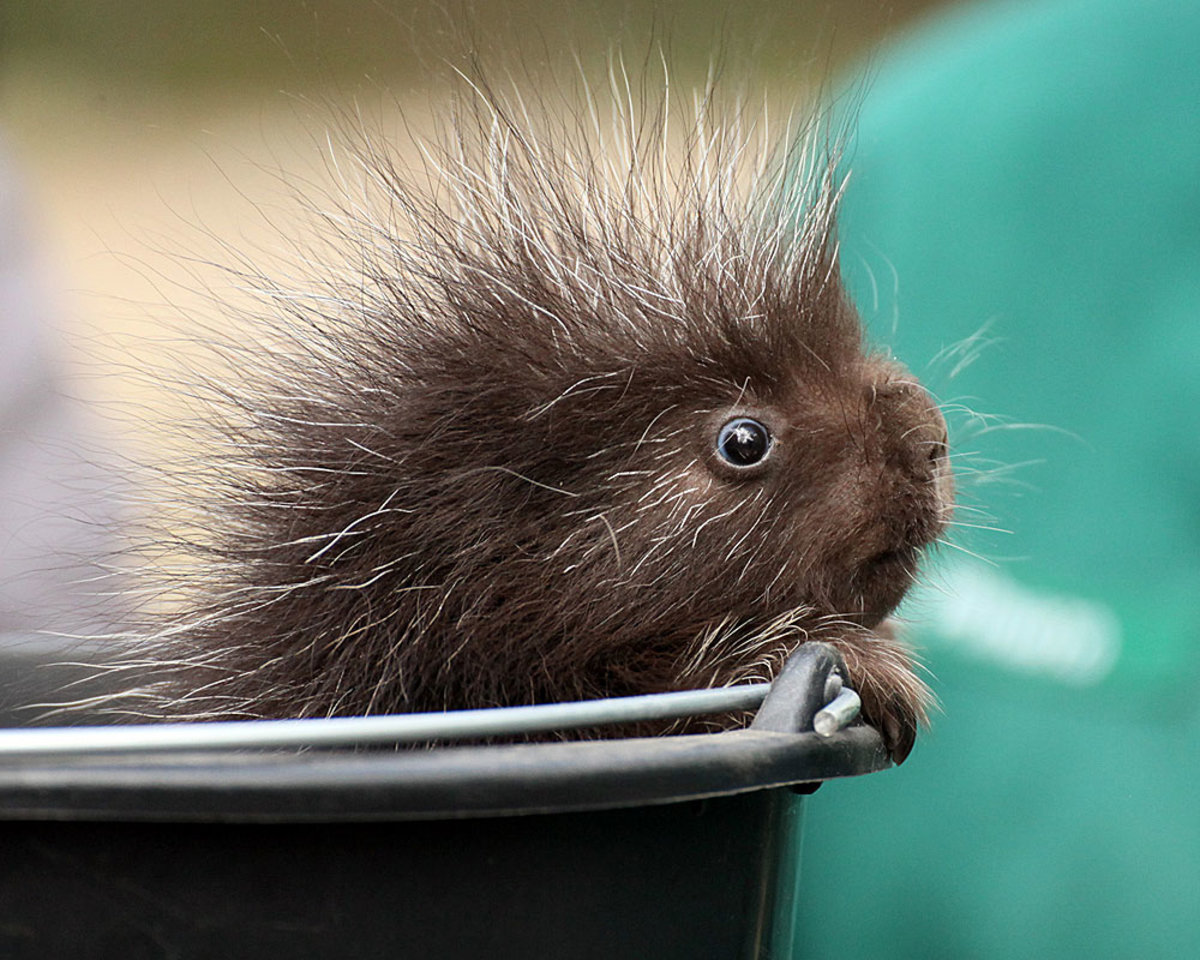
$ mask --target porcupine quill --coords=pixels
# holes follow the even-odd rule
[[[373,205],[351,195],[321,219],[345,258],[324,272],[310,259],[307,291],[250,275],[265,304],[253,346],[233,350],[235,373],[212,392],[224,447],[192,485],[201,534],[182,536],[190,573],[170,585],[184,600],[138,635],[124,666],[155,668],[104,706],[135,718],[274,718],[448,710],[638,694],[770,679],[796,645],[819,638],[841,651],[867,720],[879,728],[897,762],[908,754],[931,697],[886,619],[914,580],[921,552],[944,532],[953,500],[944,421],[930,397],[901,364],[869,348],[839,277],[834,222],[842,185],[836,146],[819,122],[768,130],[767,117],[701,89],[684,108],[676,95],[638,96],[618,71],[607,100],[589,91],[583,109],[557,116],[544,103],[467,80],[439,136],[419,143],[423,164],[407,168],[378,140],[362,138],[353,154]]]

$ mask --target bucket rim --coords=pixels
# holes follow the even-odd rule
[[[728,694],[763,702],[750,728],[716,733],[610,739],[436,747],[419,751],[378,748],[379,739],[322,739],[331,730],[339,736],[356,729],[352,721],[410,722],[428,715],[248,722],[237,724],[151,724],[130,726],[0,730],[0,820],[45,819],[83,820],[297,822],[386,819],[442,819],[608,809],[716,797],[871,773],[891,765],[879,732],[859,721],[825,736],[814,731],[813,718],[843,685],[845,666],[836,651],[824,643],[802,644],[767,690],[744,688],[691,692],[703,706],[732,702]],[[651,701],[632,705],[638,709],[677,709],[688,697],[664,693],[647,698],[464,712],[542,717],[564,707],[576,710],[576,726],[591,726],[586,708],[595,707],[625,723],[621,700]],[[267,734],[255,740],[203,736],[206,727],[260,727],[266,732],[281,724],[284,731],[313,734],[284,748]],[[187,749],[153,742],[130,746],[129,735],[164,727],[198,732]],[[57,738],[64,749],[30,749]],[[78,749],[80,744],[102,743],[109,737],[108,749]]]

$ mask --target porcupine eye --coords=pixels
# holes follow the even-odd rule
[[[766,458],[772,447],[772,438],[766,427],[755,419],[740,417],[729,421],[721,427],[717,439],[717,450],[722,459],[734,467],[742,468],[754,466]]]

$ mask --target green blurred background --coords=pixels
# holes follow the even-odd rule
[[[848,958],[1200,957],[1200,445],[1191,415],[1200,385],[1200,3],[1160,0],[1033,0],[959,4],[726,2],[506,4],[471,7],[469,37],[499,55],[516,41],[529,59],[644,47],[652,36],[668,37],[680,82],[701,77],[718,46],[736,78],[796,92],[830,77],[858,117],[841,237],[844,268],[874,338],[892,345],[947,405],[962,488],[961,525],[926,587],[905,608],[945,709],[903,768],[861,780],[827,784],[807,805],[800,955]],[[334,3],[43,3],[6,4],[0,13],[0,125],[27,182],[59,284],[71,342],[104,359],[113,330],[136,339],[152,328],[165,300],[182,313],[206,310],[192,274],[169,255],[181,231],[201,258],[264,244],[281,223],[279,171],[313,173],[314,129],[328,103],[372,103],[385,89],[414,114],[426,109],[441,59],[461,56],[463,18],[441,6]],[[170,402],[151,386],[120,377],[87,384],[100,401],[133,395],[166,418]]]

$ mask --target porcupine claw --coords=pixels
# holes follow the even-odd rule
[[[910,753],[915,743],[918,724],[917,714],[911,705],[906,703],[899,697],[895,697],[885,705],[872,708],[867,718],[880,730],[884,740],[885,747],[896,765],[903,763]]]

